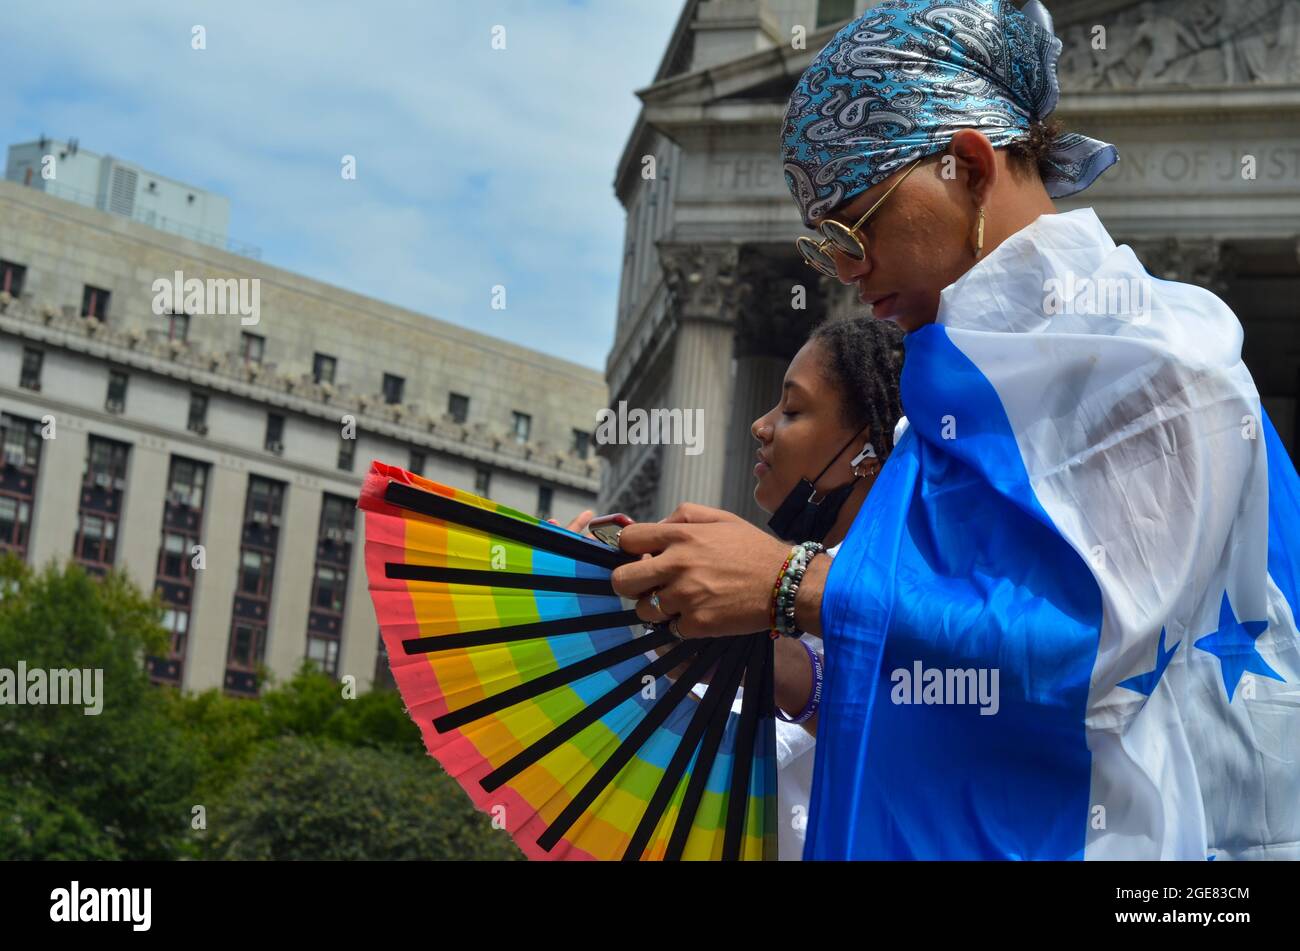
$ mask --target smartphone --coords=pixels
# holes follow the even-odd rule
[[[624,527],[633,524],[633,520],[625,514],[617,513],[594,517],[588,524],[588,529],[594,537],[612,548],[619,548],[619,535]]]

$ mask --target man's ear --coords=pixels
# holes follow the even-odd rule
[[[995,151],[985,134],[973,129],[962,129],[955,134],[949,144],[948,151],[955,159],[958,171],[976,206],[984,206],[997,181],[1000,172]]]

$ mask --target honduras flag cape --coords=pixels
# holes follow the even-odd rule
[[[1300,654],[1295,621],[1300,579],[1300,482],[1241,360],[1242,327],[1227,306],[1207,290],[1148,276],[1128,246],[1116,246],[1090,208],[1042,217],[1001,244],[942,294],[937,321],[907,336],[901,398],[909,423],[829,569],[821,612],[827,659],[805,859],[1300,858]]]

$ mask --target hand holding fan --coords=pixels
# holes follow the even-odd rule
[[[663,626],[647,629],[611,588],[611,571],[634,558],[602,543],[460,490],[375,461],[367,477],[358,506],[365,512],[365,558],[369,585],[395,681],[429,751],[482,809],[503,825],[530,859],[775,859],[775,758],[772,642],[767,634],[680,641]],[[691,688],[712,669],[711,683],[700,703],[688,700]],[[674,682],[666,675],[685,663],[687,672]],[[733,700],[743,684],[741,711],[732,713]]]

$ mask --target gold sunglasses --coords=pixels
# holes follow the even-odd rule
[[[807,236],[796,238],[796,246],[807,263],[829,277],[838,277],[835,259],[827,249],[828,244],[857,261],[865,260],[866,254],[865,247],[856,233],[873,213],[887,200],[890,195],[917,166],[922,159],[916,159],[898,179],[862,216],[852,227],[847,227],[839,222],[831,220],[824,220],[818,228],[824,239],[818,242]]]

